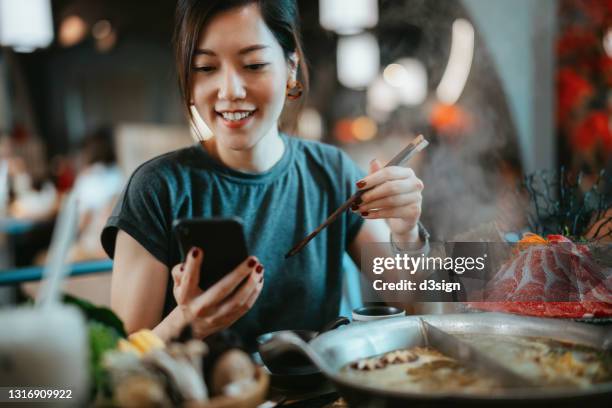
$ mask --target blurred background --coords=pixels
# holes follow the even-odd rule
[[[416,134],[423,133],[432,145],[411,164],[425,184],[422,220],[436,240],[448,240],[489,223],[505,226],[503,234],[512,234],[524,227],[523,215],[509,199],[524,176],[543,171],[580,174],[586,190],[598,182],[603,169],[604,207],[609,208],[612,147],[612,0],[298,0],[302,17],[302,31],[311,77],[311,90],[300,109],[286,112],[281,125],[292,135],[341,146],[367,171],[369,161],[375,157],[385,163]],[[98,303],[108,303],[109,273],[110,265],[99,243],[99,233],[128,176],[142,161],[195,142],[181,107],[170,40],[173,28],[174,0],[0,0],[0,283],[12,286],[41,278],[39,265],[44,263],[57,212],[64,193],[76,189],[80,204],[79,234],[69,256],[73,266],[72,290]],[[5,289],[5,299],[36,289],[33,282],[17,290]]]

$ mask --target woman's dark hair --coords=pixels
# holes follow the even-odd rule
[[[176,10],[174,39],[175,55],[179,84],[183,100],[183,104],[190,119],[193,119],[189,108],[192,97],[192,59],[202,30],[214,17],[222,12],[254,3],[258,5],[264,21],[281,46],[287,59],[294,51],[299,58],[298,77],[304,87],[304,94],[308,90],[309,78],[300,36],[299,11],[295,0],[178,0]]]

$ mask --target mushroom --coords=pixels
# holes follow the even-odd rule
[[[208,401],[208,393],[200,371],[199,371],[185,358],[181,358],[175,359],[166,351],[158,349],[152,351],[146,355],[146,362],[157,367],[168,376],[172,384],[178,391],[182,398],[187,401]]]
[[[232,349],[222,354],[217,361],[213,369],[212,376],[212,391],[214,395],[218,395],[222,394],[229,395],[235,395],[243,392],[250,387],[255,384],[255,367],[250,358],[246,353],[238,349]]]
[[[114,390],[114,400],[118,406],[127,408],[162,407],[172,406],[171,402],[167,395],[163,386],[157,381],[149,377],[137,375],[134,375],[127,378],[116,386]]]

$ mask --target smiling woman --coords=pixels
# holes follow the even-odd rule
[[[308,86],[308,77],[299,38],[299,19],[295,0],[178,0],[175,37],[177,65],[184,106],[190,121],[195,110],[213,132],[213,137],[195,145],[158,157],[144,164],[134,172],[102,234],[103,246],[114,259],[111,304],[130,332],[149,327],[165,340],[177,335],[186,324],[190,324],[196,337],[202,338],[230,326],[249,343],[260,333],[293,328],[317,330],[337,316],[340,304],[342,259],[347,250],[358,264],[362,245],[389,240],[390,232],[396,243],[418,242],[422,184],[412,170],[394,166],[383,169],[375,161],[367,178],[345,153],[329,145],[296,139],[279,131],[279,119],[287,101],[297,99]],[[174,219],[197,217],[241,217],[251,256],[204,292],[198,284],[201,265],[208,248],[193,248],[183,260],[171,231]],[[358,189],[369,189],[352,211],[344,213],[296,256],[285,260],[284,254]]]

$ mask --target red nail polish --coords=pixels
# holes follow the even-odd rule
[[[192,255],[195,259],[199,254],[199,251],[196,247],[196,249],[193,249]]]
[[[259,278],[259,283],[262,283],[264,278],[262,275],[260,279]]]
[[[263,270],[263,265],[259,264],[258,266],[257,264],[256,271],[257,273],[261,273]]]
[[[366,182],[364,181],[360,181],[356,183],[356,184],[358,188],[362,188],[366,186]]]
[[[183,272],[184,270],[184,264],[182,264],[180,268],[180,271]]]
[[[256,262],[254,259],[250,259],[248,262],[248,267],[251,268],[255,266]]]
[[[353,211],[357,211],[359,208],[360,207],[356,204],[353,204],[351,207],[351,208]]]
[[[369,212],[365,211],[366,212],[362,212],[361,214],[363,217],[367,217],[369,214]]]

